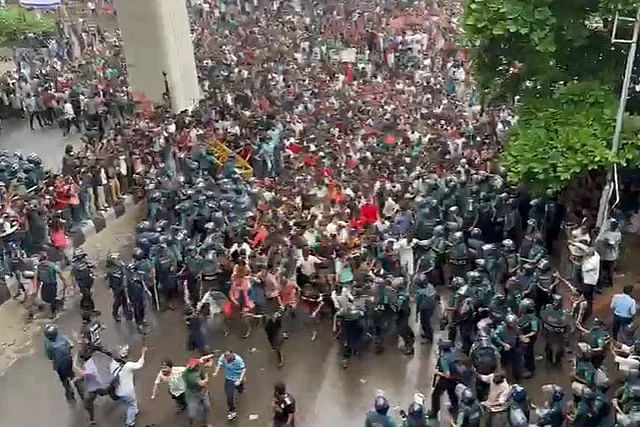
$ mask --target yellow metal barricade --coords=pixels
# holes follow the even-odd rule
[[[232,152],[225,144],[218,140],[214,140],[211,145],[212,150],[216,160],[221,167],[225,164]],[[237,156],[235,161],[236,165],[236,168],[242,176],[246,179],[253,177],[253,169],[247,161]]]

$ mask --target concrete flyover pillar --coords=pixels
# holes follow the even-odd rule
[[[155,102],[161,102],[165,91],[165,80],[163,75],[165,71],[170,91],[172,110],[176,112],[195,106],[201,96],[197,75],[186,2],[182,0],[116,0],[116,8],[128,70],[129,80],[132,90],[142,92],[149,99]]]

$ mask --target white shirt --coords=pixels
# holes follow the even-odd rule
[[[306,259],[302,258],[297,262],[300,268],[301,273],[307,276],[312,276],[316,273],[315,265],[321,263],[322,261],[313,255],[309,255]]]
[[[140,369],[144,366],[144,356],[141,356],[137,362],[126,362],[119,372],[119,384],[116,390],[116,395],[119,396],[135,397],[134,372]],[[110,367],[111,373],[117,373],[120,365],[117,361],[112,361]]]
[[[495,374],[490,374],[486,375],[479,375],[483,382],[484,381],[489,383],[489,391],[487,401],[494,404],[505,404],[510,396],[510,392],[511,388],[509,384],[506,380],[499,384],[494,384],[493,379]]]
[[[584,284],[595,286],[598,282],[600,265],[600,258],[599,253],[595,252],[592,256],[584,258],[581,266]]]
[[[72,105],[68,102],[64,104],[63,109],[64,117],[68,119],[72,119],[75,118],[75,114]]]

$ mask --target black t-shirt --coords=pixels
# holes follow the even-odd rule
[[[267,317],[266,321],[264,326],[267,337],[271,345],[277,344],[277,340],[278,340],[280,336],[280,332],[282,324],[282,321],[280,317],[275,318]]]
[[[276,404],[274,410],[274,426],[276,427],[285,425],[290,415],[295,413],[295,400],[292,396],[286,393],[284,395],[276,399]]]

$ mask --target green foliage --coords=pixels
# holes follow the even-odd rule
[[[637,164],[640,159],[640,139],[637,133],[624,135],[619,154],[616,158],[609,152],[614,129],[617,103],[610,89],[596,82],[572,84],[559,90],[550,98],[527,98],[518,110],[519,120],[510,137],[503,159],[504,165],[508,172],[509,182],[524,183],[535,193],[540,193],[549,188],[556,190],[563,190],[571,179],[589,170],[599,169],[617,162],[628,164]]]
[[[502,99],[528,91],[550,96],[555,83],[579,80],[597,80],[612,84],[624,63],[624,53],[618,48],[612,48],[609,34],[610,16],[617,1],[609,0],[516,0],[467,0],[463,22],[467,44],[472,48],[471,56],[474,62],[476,80],[488,99]],[[599,27],[591,25],[595,21],[603,24]]]
[[[5,9],[0,9],[0,45],[5,45],[10,44],[18,40],[25,35],[30,34],[46,36],[55,34],[55,21],[51,18],[47,16],[40,17],[33,13],[17,8],[7,8]]]

